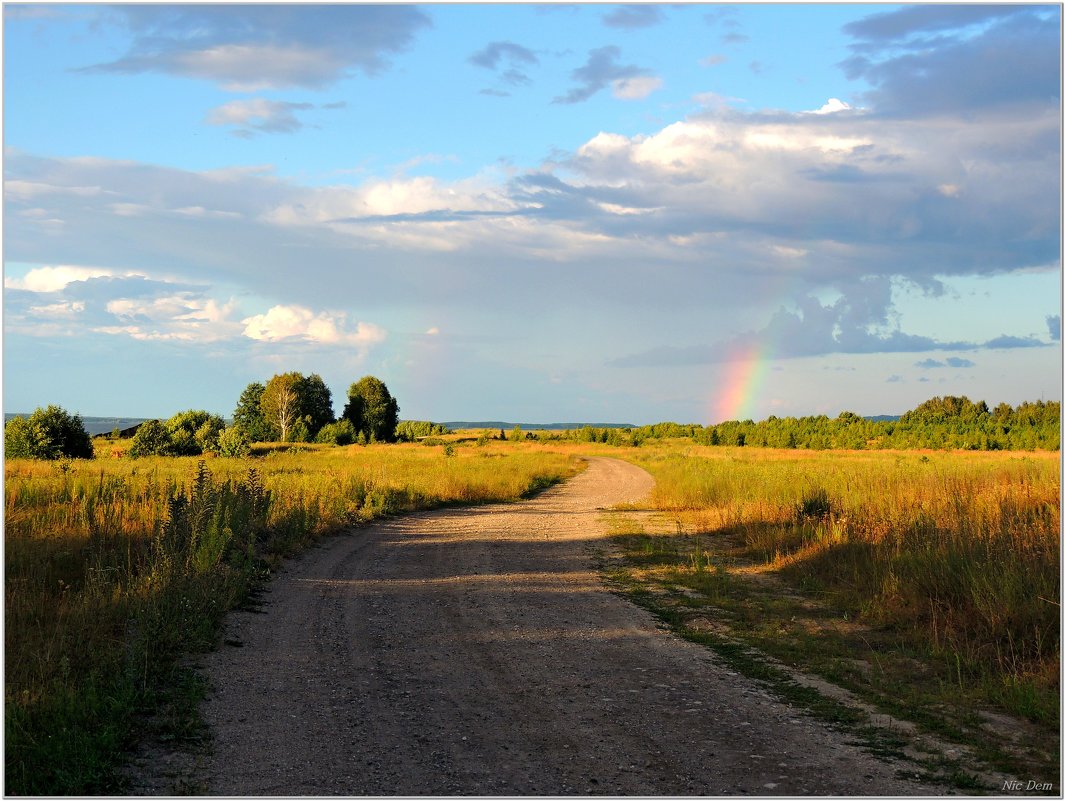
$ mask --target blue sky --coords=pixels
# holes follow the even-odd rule
[[[727,416],[901,412],[934,395],[964,394],[993,403],[1061,397],[1059,6],[710,5],[128,6],[6,4],[4,10],[4,408],[14,412],[53,402],[88,415],[166,416],[188,407],[230,414],[244,385],[288,369],[322,374],[340,409],[347,385],[370,372],[388,383],[407,418],[715,422]]]

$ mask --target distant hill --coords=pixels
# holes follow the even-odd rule
[[[452,430],[475,429],[503,429],[508,431],[518,425],[524,430],[572,430],[582,428],[587,425],[594,428],[634,428],[634,424],[626,423],[517,423],[498,421],[482,421],[476,422],[464,421],[446,422],[442,424]]]

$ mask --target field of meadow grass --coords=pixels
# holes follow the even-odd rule
[[[647,508],[659,511],[657,526],[620,524],[618,537],[629,568],[621,573],[631,591],[674,588],[672,603],[679,629],[694,621],[725,636],[701,633],[695,639],[746,642],[787,663],[807,668],[865,693],[881,706],[966,740],[965,721],[974,732],[988,721],[977,710],[1001,711],[1030,725],[1044,748],[1057,741],[1060,656],[1060,454],[926,451],[816,451],[707,447],[676,439],[634,449],[604,449],[645,467],[657,480]],[[983,755],[1001,767],[1018,764],[986,742]],[[959,726],[946,725],[948,707],[958,714]]]
[[[851,689],[878,706],[963,743],[975,744],[982,758],[1004,770],[1018,770],[1016,756],[975,735],[996,710],[1023,721],[1056,754],[1060,655],[1060,454],[1056,452],[815,451],[697,445],[690,439],[646,441],[638,447],[559,439],[499,441],[492,432],[459,432],[418,444],[357,446],[257,445],[250,458],[124,458],[126,443],[96,440],[97,460],[46,462],[12,459],[5,464],[6,656],[6,779],[10,793],[77,794],[120,790],[116,770],[135,726],[162,725],[164,737],[196,737],[197,679],[178,667],[180,655],[213,647],[224,611],[245,604],[273,565],[324,535],[386,515],[443,505],[514,500],[576,473],[580,454],[599,454],[633,461],[656,477],[647,525],[627,521],[617,529],[625,566],[614,574],[632,597],[670,620],[684,634],[721,650],[738,641]]]
[[[382,516],[441,506],[515,500],[573,474],[580,468],[574,456],[529,446],[374,445],[368,446],[258,446],[249,459],[180,457],[121,458],[127,443],[96,440],[97,459],[50,462],[11,458],[5,462],[5,680],[6,790],[13,794],[77,795],[121,790],[116,771],[134,730],[163,712],[167,738],[195,729],[196,680],[177,666],[180,655],[212,647],[224,612],[244,603],[281,557],[297,552],[321,537]]]

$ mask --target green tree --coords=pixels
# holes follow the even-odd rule
[[[248,385],[239,397],[237,406],[233,414],[234,425],[239,426],[250,441],[271,441],[277,439],[278,434],[264,416],[261,405],[261,400],[266,387],[262,383],[254,382]]]
[[[71,415],[57,405],[35,409],[28,419],[17,417],[5,424],[5,453],[8,458],[32,458],[52,460],[64,457],[92,459],[94,455],[92,442],[79,415]]]
[[[334,416],[331,392],[319,374],[312,374],[302,380],[297,388],[297,393],[299,397],[299,410],[300,416],[306,424],[309,432],[309,439],[313,439],[324,426],[334,422]]]
[[[305,378],[298,372],[290,372],[273,376],[266,385],[260,399],[260,407],[263,417],[278,433],[282,442],[289,441],[291,428],[300,417],[300,407],[299,390]]]
[[[352,384],[348,391],[348,400],[343,413],[343,418],[349,420],[357,431],[364,434],[369,441],[388,442],[394,441],[398,420],[399,406],[382,381],[374,376],[366,376]]]

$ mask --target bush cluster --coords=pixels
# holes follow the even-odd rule
[[[59,406],[50,405],[45,408],[38,408],[27,418],[15,417],[5,425],[5,455],[9,458],[31,458],[49,460],[64,458],[80,458],[91,459],[94,455],[92,443],[79,415],[71,415]]]
[[[227,428],[222,418],[202,410],[189,410],[175,415],[164,422],[157,420],[149,420],[139,426],[133,438],[129,453],[132,458],[155,456],[194,456],[208,454],[216,454],[224,456],[246,456],[250,449],[247,435],[238,425]]]

